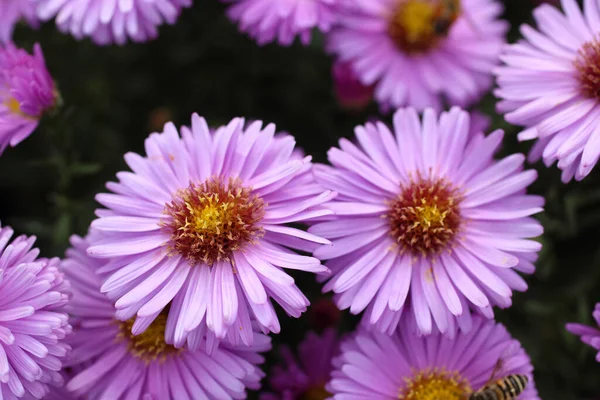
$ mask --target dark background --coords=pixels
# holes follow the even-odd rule
[[[143,44],[132,44],[122,47],[98,47],[88,41],[79,42],[58,32],[50,22],[37,32],[20,26],[14,39],[29,50],[36,40],[44,49],[48,66],[60,89],[66,105],[57,117],[44,119],[38,131],[16,148],[8,148],[0,159],[0,216],[2,223],[12,225],[17,232],[35,235],[45,256],[62,256],[72,233],[85,234],[96,207],[94,197],[117,172],[126,168],[122,156],[127,151],[143,152],[143,139],[151,132],[160,131],[165,120],[173,120],[177,126],[189,123],[193,111],[205,116],[211,125],[224,124],[236,115],[276,123],[279,129],[294,133],[299,145],[317,161],[325,161],[326,150],[340,137],[352,135],[354,126],[378,114],[374,104],[359,112],[344,111],[334,97],[330,72],[331,60],[322,50],[323,38],[318,35],[307,48],[297,44],[288,48],[271,45],[260,47],[243,35],[225,18],[223,5],[214,0],[197,0],[193,8],[185,10],[177,25],[163,27],[157,40]],[[546,169],[540,164],[533,165],[541,174],[532,191],[547,198],[546,212],[539,216],[545,227],[544,245],[535,275],[527,278],[531,288],[525,293],[515,293],[513,308],[497,312],[497,316],[524,345],[534,361],[536,382],[542,399],[600,399],[600,365],[594,361],[594,352],[563,329],[567,321],[591,322],[591,312],[600,295],[600,167],[583,181],[563,185],[557,168]],[[493,117],[493,127],[507,130],[503,153],[527,152],[531,144],[516,142],[517,128],[510,126],[494,113],[494,99],[490,94],[477,108]],[[319,324],[313,308],[300,321],[282,316],[282,333],[274,338],[275,343],[296,344],[306,330]],[[506,16],[512,24],[511,42],[518,37],[518,25],[531,19],[530,0],[506,0]],[[320,297],[319,287],[310,274],[294,274],[300,286],[313,302]],[[345,312],[339,324],[341,330],[347,330],[356,321]],[[276,351],[268,356],[268,366],[277,360]]]

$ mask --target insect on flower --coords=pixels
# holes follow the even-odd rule
[[[468,398],[468,400],[516,400],[519,395],[524,391],[530,379],[525,374],[512,374],[500,379],[494,379],[502,365],[502,358],[500,358],[495,367],[489,380],[483,388],[471,394]]]

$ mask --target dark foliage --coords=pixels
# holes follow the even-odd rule
[[[173,120],[176,125],[189,124],[192,111],[201,114],[213,125],[225,123],[236,115],[275,123],[279,129],[295,134],[298,144],[318,161],[325,161],[327,149],[340,137],[352,135],[354,126],[378,114],[375,105],[360,113],[345,112],[339,107],[333,94],[330,74],[331,60],[322,50],[322,38],[317,37],[309,47],[295,45],[288,49],[275,45],[260,47],[237,31],[224,16],[224,7],[215,0],[197,0],[193,8],[185,11],[176,26],[162,28],[159,40],[144,44],[132,44],[122,47],[98,47],[87,41],[79,42],[56,31],[54,25],[46,24],[39,32],[20,27],[16,35],[17,43],[29,49],[36,40],[42,44],[49,67],[61,90],[65,105],[58,117],[45,119],[36,133],[15,149],[8,149],[0,159],[0,215],[3,224],[11,224],[17,232],[37,235],[39,246],[46,256],[63,255],[71,233],[85,234],[96,206],[94,196],[117,171],[124,169],[123,154],[129,151],[142,152],[144,139],[150,132],[160,131],[165,120]],[[600,299],[600,167],[582,182],[562,185],[557,168],[547,169],[537,163],[539,177],[532,190],[547,199],[546,213],[539,216],[545,227],[544,246],[535,275],[527,278],[530,288],[526,293],[515,294],[513,308],[497,312],[498,317],[523,344],[533,359],[536,369],[535,375],[542,399],[592,399],[600,397],[600,365],[595,362],[593,351],[563,329],[567,321],[590,322],[593,305]],[[490,94],[478,108],[493,117],[493,127],[507,130],[503,153],[526,152],[530,145],[517,143],[518,128],[510,126],[494,113],[495,99]],[[274,342],[296,344],[307,330],[319,325],[311,311],[299,320],[282,318],[282,334],[274,337]],[[511,41],[518,39],[518,25],[530,19],[531,6],[528,0],[506,0],[507,16],[512,25]],[[296,274],[299,285],[313,302],[322,295],[312,275]],[[357,320],[344,313],[339,323],[340,331],[349,330]],[[268,367],[277,360],[276,349],[268,358]]]

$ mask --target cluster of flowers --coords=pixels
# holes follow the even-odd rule
[[[562,0],[564,14],[546,3],[533,13],[540,29],[522,26],[523,41],[504,47],[507,24],[498,18],[503,8],[498,0],[431,1],[427,0],[284,0],[234,0],[228,15],[261,44],[274,40],[289,45],[296,36],[306,43],[313,27],[329,32],[328,48],[342,62],[335,71],[352,85],[369,86],[381,106],[395,110],[392,128],[378,121],[356,127],[354,140],[341,139],[328,153],[330,165],[313,164],[289,134],[278,133],[274,125],[238,118],[213,130],[200,115],[178,130],[171,122],[145,140],[145,156],[129,152],[124,158],[131,171],[121,172],[96,199],[102,206],[85,239],[74,235],[64,260],[39,258],[33,239],[21,236],[11,241],[12,229],[0,228],[0,398],[111,399],[237,399],[260,387],[262,354],[271,348],[268,334],[281,331],[275,302],[291,317],[300,317],[310,303],[286,269],[315,273],[340,308],[364,316],[357,331],[340,340],[332,330],[306,336],[297,360],[290,349],[281,349],[287,366],[275,369],[269,379],[274,393],[263,393],[264,400],[300,398],[462,400],[506,377],[521,377],[519,400],[538,399],[528,355],[494,318],[493,307],[509,308],[513,291],[527,290],[522,274],[533,274],[543,228],[532,216],[543,210],[544,198],[525,193],[538,174],[524,168],[524,154],[493,159],[504,137],[500,130],[484,135],[485,123],[457,106],[442,112],[444,102],[466,107],[481,98],[497,75],[498,108],[509,122],[524,126],[520,139],[538,139],[529,157],[557,163],[564,181],[584,179],[600,157],[600,41],[600,0],[585,0],[583,13],[574,0]],[[174,22],[186,1],[49,0],[35,1],[10,0],[0,3],[0,26],[11,28],[17,17],[56,16],[58,26],[77,37],[90,36],[99,43],[149,39],[161,21]],[[0,49],[0,150],[19,143],[33,132],[42,116],[55,108],[60,96],[38,45],[31,55],[9,43]],[[567,328],[600,350],[600,330],[572,323]],[[599,307],[593,315],[600,325]]]

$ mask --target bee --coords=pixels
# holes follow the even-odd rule
[[[432,20],[434,33],[438,36],[446,36],[448,33],[450,28],[459,16],[460,12],[460,0],[437,0],[437,5],[436,5]]]
[[[467,400],[515,400],[522,393],[523,393],[528,383],[529,379],[526,375],[518,374],[512,374],[500,379],[495,380],[494,377],[501,368],[502,358],[499,358],[490,378],[484,387],[477,391],[470,394]]]

